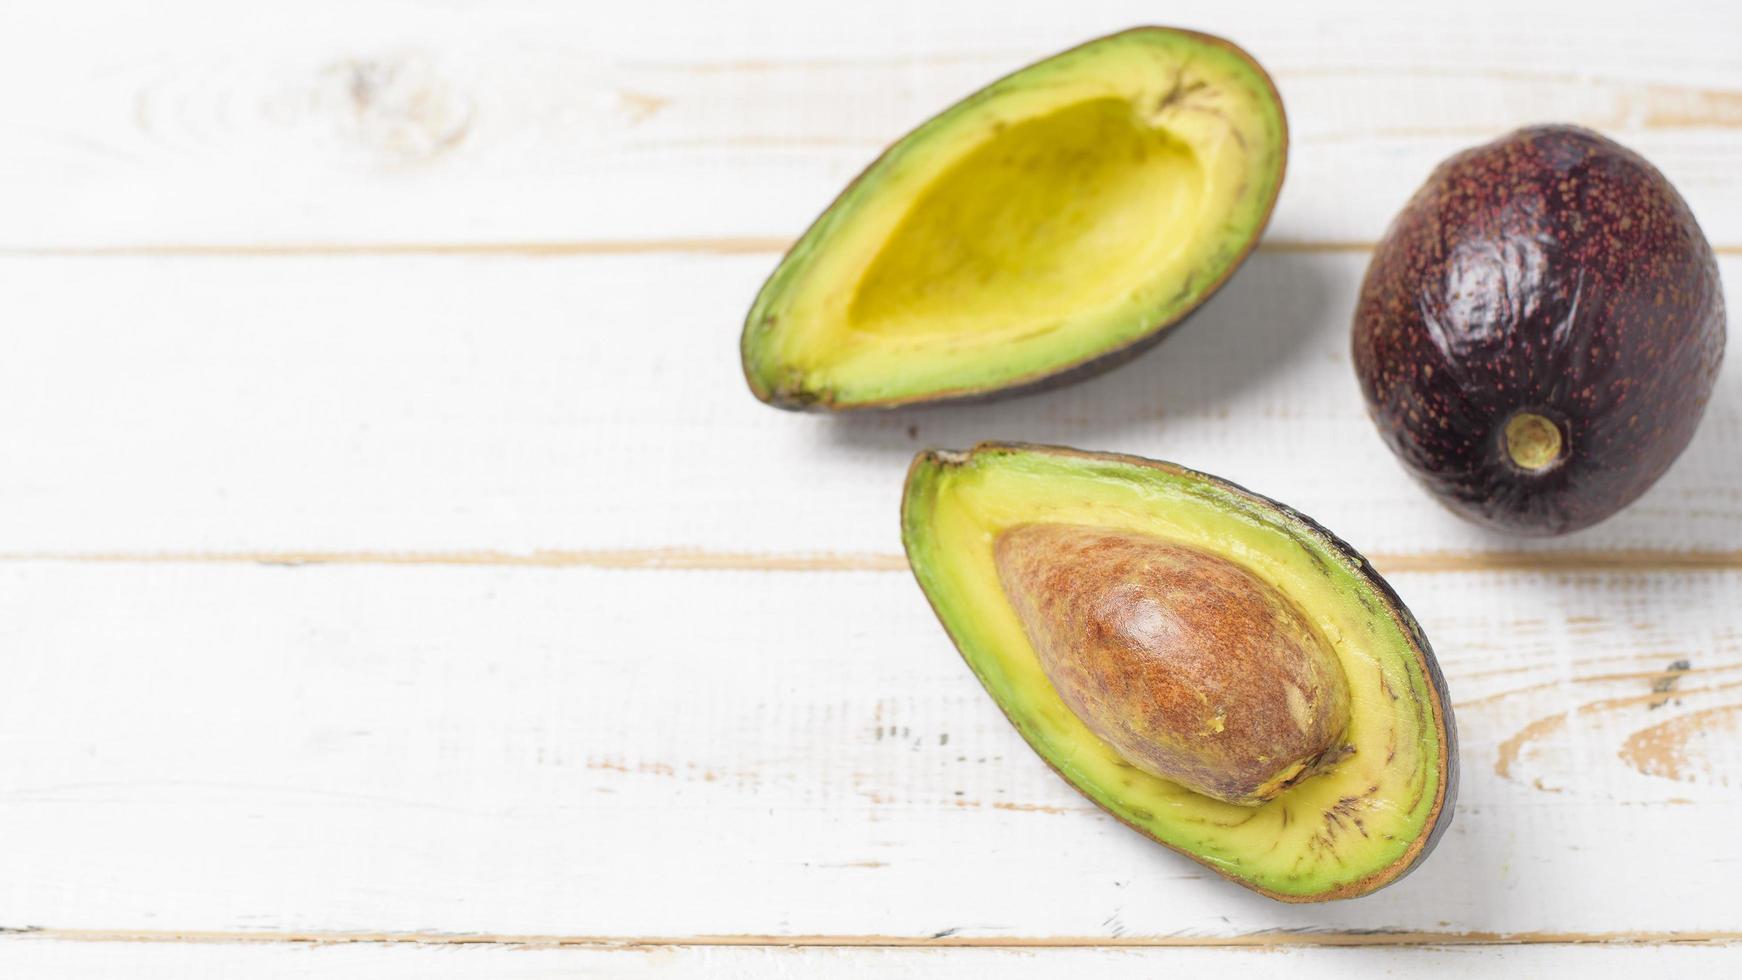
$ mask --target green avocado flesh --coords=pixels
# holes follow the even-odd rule
[[[1167,463],[1048,447],[988,443],[968,452],[921,452],[910,470],[903,505],[903,537],[912,569],[940,619],[974,673],[1035,751],[1079,791],[1135,829],[1248,887],[1284,901],[1312,901],[1366,894],[1402,876],[1422,859],[1449,821],[1456,769],[1455,738],[1442,679],[1420,628],[1389,588],[1351,548],[1297,512],[1221,480]],[[1207,553],[1237,565],[1287,598],[1334,653],[1347,679],[1349,710],[1344,750],[1326,765],[1254,807],[1221,802],[1134,767],[1069,708],[1049,678],[1000,579],[994,551],[1004,532],[1036,525],[1088,526]]]
[[[1168,29],[1139,28],[1086,44],[1008,76],[944,111],[896,143],[841,194],[783,259],[754,302],[741,340],[745,374],[756,397],[781,407],[835,409],[910,404],[1032,387],[1064,373],[1083,374],[1142,348],[1205,301],[1256,244],[1280,188],[1286,157],[1286,126],[1281,102],[1264,71],[1240,49],[1215,37]]]

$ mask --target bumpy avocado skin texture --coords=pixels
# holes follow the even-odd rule
[[[963,658],[1032,749],[1075,789],[1137,831],[1254,891],[1287,903],[1359,897],[1395,881],[1421,864],[1443,834],[1452,817],[1459,768],[1450,696],[1424,634],[1395,593],[1354,549],[1297,511],[1228,482],[1169,463],[1051,446],[987,443],[965,452],[935,450],[919,453],[910,469],[903,504],[903,537],[912,571]],[[1348,731],[1351,753],[1255,809],[1222,803],[1133,768],[1074,715],[1047,679],[999,581],[991,554],[1001,533],[1014,527],[1047,522],[1097,525],[1174,541],[1234,560],[1290,598],[1334,644],[1353,691],[1356,712]]]
[[[1214,294],[1256,247],[1280,191],[1287,159],[1287,124],[1280,97],[1265,70],[1239,47],[1221,38],[1180,29],[1143,26],[1092,41],[1008,75],[941,112],[895,143],[854,180],[797,241],[762,287],[745,321],[740,347],[745,379],[756,398],[781,409],[840,411],[986,400],[1056,387],[1107,371],[1152,347]],[[927,306],[952,293],[952,280],[979,279],[987,296],[1005,295],[1013,308],[1032,310],[1027,319],[962,329],[889,327],[926,316],[904,317],[900,303],[888,303],[873,324],[857,323],[865,291],[888,290],[889,265]],[[1028,172],[1026,186],[958,179],[969,166]],[[1171,167],[1185,176],[1146,197],[1130,172]],[[1095,104],[1119,107],[1131,131],[1115,119],[1068,127],[1064,119]],[[1076,297],[1070,287],[1125,263],[1127,277]],[[930,244],[900,231],[930,214],[947,226]],[[993,207],[952,195],[955,189],[992,188]],[[1036,292],[1056,302],[1036,304],[1018,294],[1050,278],[1057,286]],[[939,253],[933,269],[899,256]],[[1056,121],[1062,131],[1043,135],[1032,130]]]
[[[1725,344],[1725,311],[1714,254],[1683,199],[1660,173],[1639,155],[1595,133],[1566,125],[1525,129],[1453,157],[1440,165],[1392,223],[1367,271],[1354,320],[1353,351],[1357,375],[1380,434],[1416,478],[1453,510],[1480,523],[1520,534],[1549,535],[1575,531],[1605,519],[1644,493],[1686,448],[1712,392]],[[1560,457],[1540,471],[1519,466],[1507,449],[1506,426],[1519,411],[1547,418],[1560,432]]]

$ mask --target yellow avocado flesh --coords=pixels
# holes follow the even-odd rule
[[[911,208],[863,275],[845,319],[846,329],[866,334],[959,337],[980,341],[1004,340],[1037,324],[1061,323],[1077,312],[1118,302],[1173,250],[1189,242],[1196,228],[1205,176],[1193,151],[1164,130],[1145,127],[1125,99],[1105,98],[1082,102],[1009,127],[976,148],[928,187]]]
[[[856,180],[795,245],[761,291],[746,322],[743,348],[746,376],[759,396],[778,404],[841,407],[898,404],[989,392],[1039,381],[1149,339],[1196,307],[1230,274],[1260,234],[1282,180],[1287,134],[1280,101],[1259,66],[1228,43],[1188,32],[1146,27],[1090,43],[1009,76],[952,107],[903,138]]]
[[[1381,887],[1413,867],[1450,811],[1447,795],[1455,761],[1454,739],[1430,652],[1406,609],[1348,548],[1298,515],[1229,484],[1182,468],[1137,459],[1039,447],[988,444],[968,453],[925,453],[915,461],[904,502],[903,533],[912,567],[935,610],[973,671],[1035,751],[1086,796],[1142,832],[1244,884],[1286,901],[1350,897]],[[1333,649],[1349,682],[1350,719],[1346,740],[1355,751],[1255,808],[1219,802],[1131,766],[1067,707],[1047,677],[998,576],[993,547],[1004,530],[1035,523],[1085,525],[1148,535],[1231,559],[1289,598]]]

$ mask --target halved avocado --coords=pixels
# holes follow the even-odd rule
[[[1280,191],[1286,159],[1286,122],[1279,96],[1264,70],[1243,50],[1220,38],[1172,28],[1137,28],[1086,44],[1009,75],[947,109],[898,141],[853,182],[801,237],[763,287],[748,314],[741,345],[745,374],[755,396],[777,407],[815,409],[884,407],[1010,393],[1103,371],[1149,346],[1206,300],[1255,246]]]
[[[1352,548],[1298,512],[1222,480],[1171,464],[1132,457],[1022,444],[983,444],[969,452],[929,451],[918,454],[907,477],[902,534],[912,569],[947,631],[981,682],[1035,751],[1080,792],[1128,825],[1244,886],[1285,902],[1315,901],[1362,896],[1399,878],[1423,860],[1451,820],[1457,771],[1455,731],[1443,679],[1424,635],[1394,592]]]

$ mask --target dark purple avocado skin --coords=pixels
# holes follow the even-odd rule
[[[1593,132],[1566,125],[1524,129],[1446,160],[1406,205],[1379,244],[1362,286],[1352,329],[1354,362],[1372,417],[1387,443],[1415,476],[1452,509],[1480,523],[1521,534],[1558,534],[1584,528],[1614,514],[1648,489],[1689,444],[1713,389],[1725,343],[1725,313],[1715,256],[1687,206],[1667,180],[1641,156]],[[1506,454],[1502,434],[1507,420],[1521,409],[1550,418],[1561,430],[1566,453],[1558,464],[1536,474],[1519,469]]]

